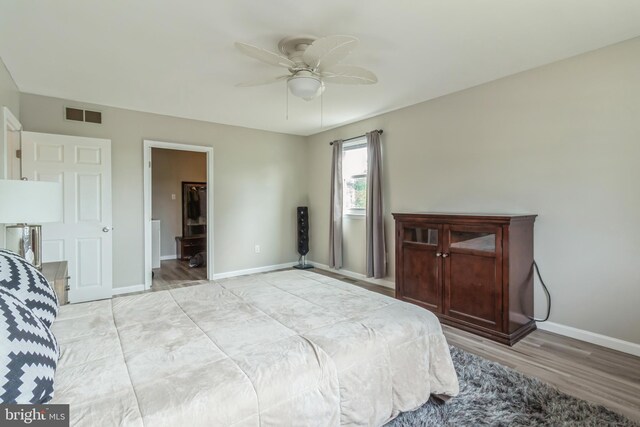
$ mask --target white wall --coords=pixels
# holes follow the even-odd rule
[[[355,136],[382,127],[385,210],[391,281],[394,275],[394,242],[392,212],[428,211],[534,213],[539,215],[535,225],[535,255],[553,297],[552,321],[640,344],[640,191],[640,167],[640,37],[626,42],[316,135],[308,138],[308,179],[311,234],[310,260],[328,264],[330,140]],[[345,226],[345,269],[364,274],[364,222],[347,218]],[[543,294],[538,288],[536,294],[536,314],[543,315],[545,308]]]
[[[206,159],[206,153],[152,148],[152,218],[160,220],[161,232],[161,256],[176,256],[176,247],[175,236],[182,236],[182,182],[207,182]],[[176,198],[172,199],[173,194]]]
[[[215,257],[214,274],[290,262],[297,260],[295,241],[295,207],[306,202],[306,145],[301,137],[94,105],[35,95],[22,94],[20,103],[22,123],[25,130],[112,139],[114,246],[113,254],[114,276],[114,287],[124,287],[142,284],[144,264],[143,223],[143,139],[209,146],[214,147],[214,251]],[[66,121],[62,119],[64,105],[103,111],[103,125]],[[254,254],[254,244],[261,244],[261,254]]]

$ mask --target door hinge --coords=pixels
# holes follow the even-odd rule
[[[153,167],[152,166],[151,161],[149,161],[149,168]]]
[[[16,151],[16,158],[21,159],[21,154],[22,154],[20,149],[19,149],[17,150]]]

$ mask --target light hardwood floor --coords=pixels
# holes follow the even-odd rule
[[[168,289],[172,287],[178,287],[195,282],[205,281],[207,277],[207,267],[190,268],[187,261],[179,260],[165,260],[161,262],[161,268],[153,270],[154,274],[152,282],[152,290],[155,291]]]
[[[512,347],[507,346],[443,324],[443,331],[450,344],[467,351],[509,367],[528,376],[534,377],[554,386],[564,393],[598,404],[605,406],[640,423],[640,358],[613,350],[545,331],[537,330],[526,337]],[[152,290],[162,290],[177,287],[189,286],[208,282],[200,278],[191,277],[179,279],[179,275],[185,267],[175,262],[163,261],[162,268],[168,267],[153,285]],[[394,296],[394,291],[388,288],[353,279],[331,272],[315,269],[314,272],[333,277],[388,296]]]

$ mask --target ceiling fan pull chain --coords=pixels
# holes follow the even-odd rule
[[[289,116],[289,93],[287,84],[285,84],[284,88],[285,88],[286,106],[286,120],[288,120]]]

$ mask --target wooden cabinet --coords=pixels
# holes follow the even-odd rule
[[[442,322],[511,345],[536,328],[533,316],[533,230],[535,215],[472,215],[450,214],[405,214],[395,213],[394,217],[396,221],[396,298],[416,304],[433,311]]]

